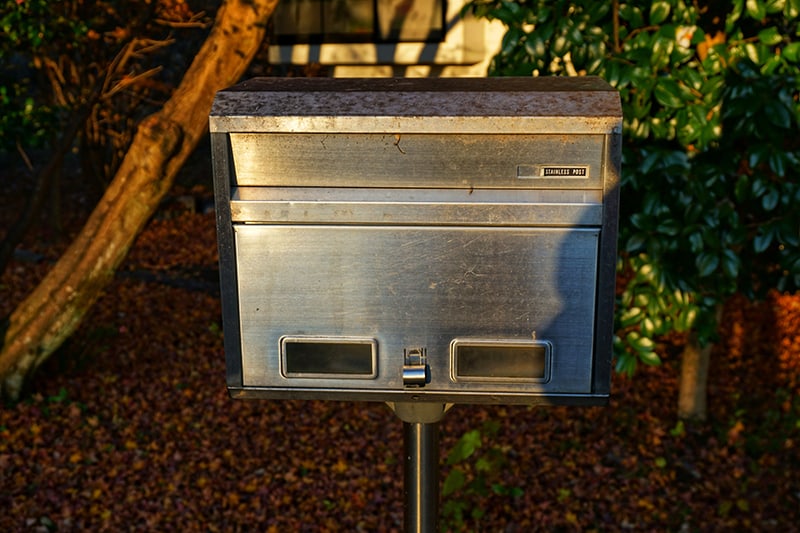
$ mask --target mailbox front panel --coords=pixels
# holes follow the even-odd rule
[[[425,350],[430,379],[419,392],[440,394],[440,401],[457,401],[456,393],[469,392],[497,397],[499,393],[575,394],[591,389],[592,368],[584,363],[592,354],[599,230],[595,229],[564,229],[376,226],[236,225],[235,232],[241,331],[243,383],[244,387],[284,390],[311,388],[337,391],[344,400],[352,390],[357,398],[369,391],[380,397],[403,391],[404,354],[414,349]],[[460,375],[451,369],[453,341],[487,348],[483,353],[491,360],[493,344],[504,345],[535,340],[549,345],[546,359],[542,352],[506,349],[509,359],[539,358],[546,367],[540,375],[494,375],[489,371]],[[341,363],[320,364],[316,373],[313,361],[303,374],[287,372],[287,352],[281,348],[287,338],[321,354],[336,345],[329,358],[341,357]],[[368,366],[372,346],[377,353],[375,369]],[[481,350],[472,347],[469,358],[481,357]]]
[[[518,189],[603,189],[602,165],[606,138],[602,135],[500,135],[494,134],[446,135],[424,134],[260,134],[231,134],[231,147],[238,186],[354,187],[429,188]],[[564,175],[558,171],[581,171],[576,176]]]

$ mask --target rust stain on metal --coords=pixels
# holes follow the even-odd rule
[[[399,151],[401,153],[405,155],[407,153],[400,147],[401,135],[398,134],[394,136],[394,145]]]

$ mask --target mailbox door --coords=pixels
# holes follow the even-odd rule
[[[355,399],[373,394],[382,398],[411,393],[437,394],[440,401],[458,401],[461,394],[484,395],[496,401],[500,392],[512,403],[537,394],[579,394],[591,390],[592,368],[585,362],[592,359],[599,228],[521,228],[402,226],[287,225],[242,224],[234,227],[238,286],[243,386],[303,396],[302,390],[337,391],[337,398],[346,398],[349,390]],[[454,349],[468,345],[472,368],[496,368],[497,363],[482,364],[481,358],[509,357],[516,361],[529,353],[540,358],[541,375],[491,374],[492,370],[457,371]],[[425,351],[429,368],[428,382],[417,391],[403,382],[404,354],[419,348]],[[509,346],[533,342],[538,348],[518,358]],[[287,357],[287,349],[301,355]]]

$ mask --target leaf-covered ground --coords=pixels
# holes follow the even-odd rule
[[[216,246],[213,214],[193,212],[173,203],[148,225],[116,279],[78,331],[38,373],[24,401],[0,408],[0,531],[401,531],[403,526],[402,423],[382,404],[309,401],[233,401],[225,389],[220,307],[216,283]],[[736,299],[727,307],[720,342],[713,353],[707,425],[682,425],[675,419],[678,340],[663,344],[664,366],[642,369],[632,380],[615,375],[610,406],[597,408],[456,406],[441,423],[441,479],[457,468],[472,482],[443,501],[443,527],[456,531],[799,531],[800,527],[800,296],[773,294],[761,305]],[[63,247],[64,239],[47,241],[40,230],[25,243],[26,252],[0,278],[0,316],[5,316],[43,274]],[[444,464],[449,451],[465,432],[478,429],[483,443],[471,458],[453,465]],[[207,200],[207,187],[175,192]]]

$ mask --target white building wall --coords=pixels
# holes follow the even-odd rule
[[[464,4],[463,0],[450,1],[446,18],[448,29],[444,41],[439,43],[410,42],[395,44],[375,44],[365,43],[343,44],[307,44],[284,46],[271,46],[269,51],[270,63],[274,65],[305,65],[315,63],[332,67],[334,77],[485,77],[491,58],[498,52],[505,28],[499,21],[490,22],[469,16],[463,19],[458,16]],[[426,0],[415,0],[419,4],[424,4]]]

